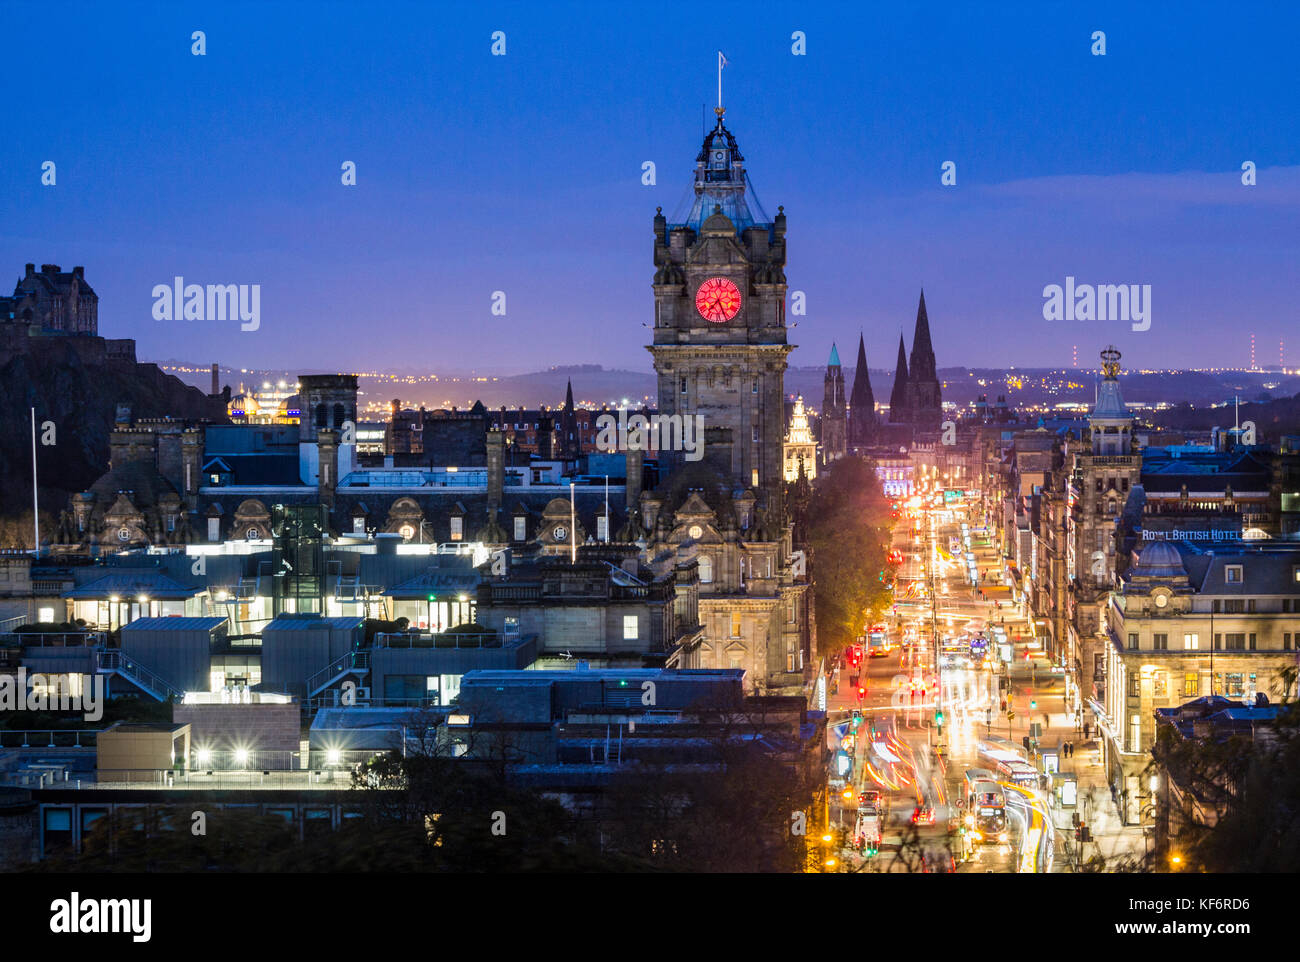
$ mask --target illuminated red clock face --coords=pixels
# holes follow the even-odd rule
[[[699,313],[707,320],[714,323],[723,323],[735,317],[741,307],[741,294],[737,286],[730,280],[723,278],[711,278],[703,283],[697,291],[696,306]]]

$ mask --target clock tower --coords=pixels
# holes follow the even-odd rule
[[[654,219],[654,338],[650,349],[658,377],[658,409],[662,415],[700,416],[711,437],[730,440],[730,476],[737,489],[750,489],[774,520],[782,515],[782,446],[784,431],[784,375],[791,346],[786,341],[785,310],[786,219],[782,209],[770,220],[754,196],[737,142],[723,122],[723,108],[718,108],[716,125],[706,136],[696,160],[692,203],[669,222],[660,209]],[[669,468],[681,464],[681,455],[666,452],[660,458]],[[712,430],[725,427],[730,436]]]

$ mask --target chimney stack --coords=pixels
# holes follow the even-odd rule
[[[217,395],[221,393],[219,378],[219,366],[216,362],[211,365],[211,395]]]

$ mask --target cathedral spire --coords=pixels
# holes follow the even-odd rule
[[[909,378],[906,351],[902,334],[900,333],[899,347],[894,382],[890,402],[890,422],[895,423],[904,423],[908,418],[908,392],[907,387]]]
[[[828,362],[828,367],[840,367],[841,363],[839,357],[836,344],[833,342]]]
[[[568,379],[566,390],[566,397],[564,407],[565,412],[572,412],[574,409],[574,404],[571,379]]]

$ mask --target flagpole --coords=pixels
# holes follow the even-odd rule
[[[36,451],[36,437],[35,410],[33,405],[31,409],[32,462],[33,476],[34,540],[34,557],[39,558],[40,541],[39,526],[39,508]]]
[[[571,548],[571,564],[576,564],[576,508],[575,483],[571,481],[570,485],[571,503],[570,546]]]
[[[721,109],[722,105],[722,94],[721,77],[724,61],[724,57],[720,49],[718,52],[717,79],[717,90],[718,108]]]
[[[605,478],[605,536],[604,540],[607,544],[610,539],[609,495],[609,477],[606,473]]]

